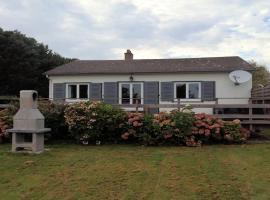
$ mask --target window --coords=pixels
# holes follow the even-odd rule
[[[140,105],[142,102],[142,96],[143,98],[142,91],[142,83],[120,83],[120,102],[118,103],[123,104],[135,104],[137,100]]]
[[[121,90],[122,98],[121,96],[122,100],[122,102],[120,103],[125,104],[130,104],[130,93],[131,95],[130,90],[130,84],[122,84]]]
[[[71,99],[76,99],[77,97],[77,85],[68,85],[68,98]]]
[[[80,99],[84,99],[88,98],[88,85],[79,85],[79,97]]]
[[[139,104],[141,104],[142,92],[142,84],[132,84],[132,94],[133,98],[132,100],[133,104],[137,104],[136,103],[137,100]]]
[[[200,99],[201,97],[201,86],[200,82],[179,82],[175,83],[175,98],[178,99]]]
[[[186,98],[186,84],[182,83],[180,83],[176,85],[176,98]]]
[[[68,92],[67,90],[67,98],[70,99],[87,99],[89,98],[88,89],[88,84],[69,84],[67,88]]]

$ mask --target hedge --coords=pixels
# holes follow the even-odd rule
[[[89,101],[85,102],[75,103],[67,105],[50,103],[40,103],[39,108],[45,117],[45,126],[52,128],[51,134],[46,134],[47,141],[52,141],[62,139],[66,140],[71,139],[75,142],[79,142],[83,144],[118,143],[132,143],[144,145],[175,145],[198,146],[203,144],[222,143],[243,143],[249,138],[250,132],[242,127],[239,120],[225,121],[204,113],[195,114],[188,107],[179,111],[175,110],[169,113],[162,112],[155,115],[131,112],[126,112],[121,109],[102,102],[92,102]],[[6,138],[8,136],[5,130],[12,127],[12,117],[16,112],[18,108],[18,104],[12,104],[9,108],[0,112],[0,138]]]

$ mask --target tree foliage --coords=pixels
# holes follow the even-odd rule
[[[266,85],[269,80],[270,80],[270,74],[266,66],[265,65],[259,64],[256,62],[254,61],[252,61],[249,63],[255,67],[255,69],[252,75],[253,75],[252,79],[253,83],[253,87],[255,87],[259,85],[259,84]]]
[[[48,97],[48,80],[43,73],[57,66],[71,61],[71,59],[65,58],[56,53],[52,52],[48,47],[48,46],[38,42],[33,38],[27,37],[23,34],[18,31],[5,31],[0,28],[0,95],[18,95],[20,90],[27,89],[33,89],[38,91],[40,96],[44,97]]]

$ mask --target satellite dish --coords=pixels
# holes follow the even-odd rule
[[[242,83],[249,81],[252,77],[252,76],[249,72],[241,70],[234,70],[236,71],[232,71],[229,75],[230,80],[234,82],[235,85],[240,85]]]

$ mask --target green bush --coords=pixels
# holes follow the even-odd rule
[[[163,126],[163,127],[158,123],[155,122],[155,116],[151,115],[145,115],[144,114],[142,123],[143,125],[141,129],[137,134],[139,143],[143,144],[144,145],[160,145],[164,143],[165,142],[164,133],[166,128],[170,128],[167,126],[168,127]]]
[[[166,144],[175,145],[198,146],[202,144],[219,142],[226,143],[238,143],[245,142],[249,136],[249,131],[241,127],[240,120],[229,121],[225,121],[204,113],[195,114],[188,109],[184,109],[180,111],[174,111],[167,113],[162,112],[154,115],[140,113],[124,112],[123,110],[101,102],[88,102],[83,102],[66,105],[62,104],[57,104],[50,102],[39,102],[39,108],[45,119],[45,126],[52,129],[51,133],[45,134],[46,138],[50,141],[62,139],[63,140],[71,139],[74,141],[79,141],[84,144],[104,142],[116,143],[120,142],[137,143],[145,145],[162,145]],[[9,108],[0,111],[0,142],[7,137],[6,130],[12,127],[12,119],[18,108],[18,102],[11,104]]]
[[[98,141],[105,142],[116,142],[120,139],[121,127],[125,121],[126,117],[126,113],[119,109],[107,104],[100,102],[91,102],[87,101],[89,102],[84,102],[76,103],[68,105],[65,111],[65,120],[69,128],[71,134],[77,141],[81,140],[82,143],[87,144],[90,142],[94,142]]]
[[[228,142],[234,142],[241,143],[246,141],[250,135],[250,132],[247,130],[241,127],[240,120],[234,120],[232,121],[225,121],[224,124],[224,139]]]
[[[60,140],[66,140],[70,139],[68,131],[68,127],[65,122],[64,113],[66,106],[67,105],[62,104],[45,101],[46,102],[40,102],[39,104],[39,108],[40,112],[44,115],[45,119],[45,127],[50,128],[51,128],[51,131],[45,134],[45,138],[47,141]]]
[[[45,127],[47,127],[53,129],[49,132],[45,134],[45,139],[50,141],[55,140],[64,139],[64,140],[69,138],[68,135],[68,128],[65,123],[64,115],[64,111],[66,106],[63,104],[57,104],[50,102],[39,102],[39,109],[44,116],[45,118]],[[13,116],[15,115],[19,108],[19,102],[13,102],[11,103],[10,103],[9,107],[1,111],[0,112],[0,138],[2,138],[2,140],[6,138],[10,138],[10,135],[5,130],[13,127]]]
[[[175,134],[177,144],[179,144],[183,143],[188,136],[192,133],[192,129],[194,121],[195,121],[194,114],[193,112],[173,111],[172,114],[172,120],[175,124],[175,131],[176,129],[174,136]]]

